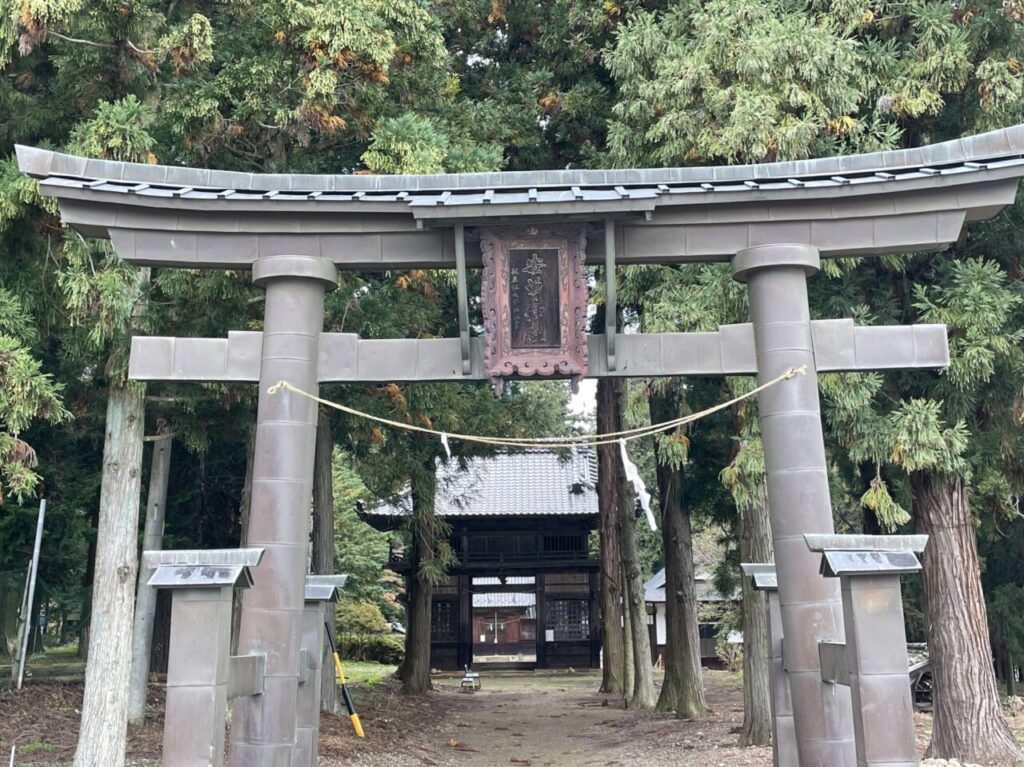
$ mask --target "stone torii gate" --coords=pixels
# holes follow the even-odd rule
[[[940,249],[957,240],[966,222],[988,218],[1013,201],[1024,169],[1024,125],[918,149],[794,162],[709,168],[591,171],[556,171],[390,177],[253,174],[100,161],[19,146],[20,169],[39,179],[42,192],[58,199],[63,220],[85,236],[109,238],[124,261],[141,266],[246,269],[266,292],[264,331],[230,333],[227,339],[133,338],[130,375],[138,380],[258,382],[260,387],[249,544],[264,549],[264,558],[243,601],[240,653],[266,656],[263,692],[235,700],[229,762],[235,767],[307,767],[296,746],[296,708],[308,536],[305,516],[311,491],[316,414],[312,401],[291,395],[267,396],[267,388],[282,378],[310,393],[326,381],[469,381],[492,377],[485,338],[470,338],[465,270],[482,265],[479,244],[508,229],[527,239],[546,226],[568,231],[581,263],[604,265],[610,278],[607,334],[590,337],[574,358],[589,376],[754,375],[766,382],[790,368],[806,365],[807,373],[759,395],[777,573],[784,660],[792,700],[795,749],[802,767],[852,767],[856,762],[850,691],[822,680],[818,645],[844,642],[843,611],[838,580],[823,578],[803,535],[833,533],[816,376],[817,372],[946,366],[948,350],[943,326],[855,327],[850,320],[810,320],[806,284],[822,258]],[[372,340],[322,332],[324,292],[335,287],[338,269],[365,271],[410,268],[457,269],[461,337],[435,340]],[[615,335],[615,264],[728,261],[749,290],[751,322],[693,334]],[[913,728],[910,719],[891,726]]]

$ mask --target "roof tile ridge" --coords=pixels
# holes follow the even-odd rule
[[[1024,123],[926,146],[852,155],[841,155],[801,160],[726,166],[700,166],[655,168],[516,171],[464,174],[391,175],[365,175],[350,173],[318,174],[242,174],[226,170],[167,165],[152,165],[95,159],[20,145],[15,147],[20,169],[29,175],[39,178],[53,175],[86,176],[90,168],[104,169],[104,177],[127,181],[151,181],[161,176],[169,184],[215,188],[229,186],[244,191],[265,187],[268,181],[278,181],[278,189],[301,191],[362,191],[395,192],[403,190],[425,193],[447,188],[468,191],[483,189],[567,188],[571,186],[648,186],[660,183],[692,184],[704,180],[741,181],[748,178],[781,178],[806,175],[832,175],[840,168],[845,172],[903,169],[912,169],[930,164],[954,163],[1024,154]]]

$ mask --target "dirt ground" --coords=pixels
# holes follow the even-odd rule
[[[424,698],[412,700],[401,695],[395,683],[377,673],[352,687],[367,737],[357,740],[347,718],[325,715],[322,722],[321,767],[500,767],[507,764],[523,767],[689,767],[771,767],[771,751],[767,748],[737,748],[736,741],[743,714],[741,681],[738,675],[712,670],[706,676],[711,715],[696,721],[677,720],[673,716],[624,709],[622,701],[596,692],[600,679],[596,673],[543,672],[483,673],[482,689],[472,694],[458,693],[458,677],[436,678],[434,691]],[[0,763],[7,764],[12,744],[16,747],[16,766],[65,767],[73,758],[82,693],[81,683],[35,682],[20,693],[0,692]],[[129,764],[133,767],[158,766],[162,727],[162,691],[154,684],[146,723],[129,730]],[[930,735],[931,716],[918,715],[918,735],[922,753]],[[1019,736],[1024,734],[1024,715],[1010,719]]]
[[[436,680],[427,717],[406,719],[401,742],[388,753],[380,753],[371,742],[354,745],[343,719],[341,733],[332,729],[323,742],[321,763],[327,767],[346,765],[381,767],[416,765],[478,767],[513,765],[540,767],[575,767],[635,765],[680,767],[684,765],[769,767],[772,763],[770,748],[736,748],[736,731],[742,721],[742,690],[737,676],[711,671],[708,692],[713,715],[699,721],[680,721],[670,716],[626,710],[620,699],[595,693],[601,678],[593,673],[517,673],[493,674],[483,673],[482,689],[470,695],[457,692],[458,678]],[[384,683],[362,695],[370,713],[367,740],[372,741],[378,707],[395,697],[394,687]]]

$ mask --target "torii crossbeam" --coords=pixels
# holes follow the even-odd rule
[[[942,327],[856,328],[849,320],[810,320],[805,279],[817,270],[820,258],[940,249],[957,240],[965,223],[988,218],[1013,201],[1024,170],[1024,125],[971,137],[917,149],[794,162],[710,168],[531,172],[387,177],[253,174],[100,161],[19,146],[20,169],[39,179],[42,192],[58,199],[63,220],[85,236],[109,238],[124,261],[145,266],[252,269],[254,282],[266,290],[264,331],[213,339],[134,339],[130,374],[144,380],[260,381],[249,545],[265,548],[264,562],[243,603],[240,653],[266,656],[265,692],[235,701],[229,762],[235,767],[296,767],[296,720],[300,641],[316,416],[312,401],[292,396],[267,397],[266,388],[282,378],[310,393],[323,381],[458,381],[484,378],[479,342],[469,337],[465,308],[465,269],[481,265],[478,244],[485,228],[557,223],[582,227],[588,264],[617,264],[731,261],[735,277],[749,285],[751,323],[704,334],[667,334],[590,338],[590,375],[632,376],[754,374],[763,382],[804,364],[810,373],[764,391],[759,398],[783,629],[785,664],[791,688],[796,751],[802,767],[852,767],[856,762],[850,690],[825,686],[821,678],[818,644],[844,641],[839,585],[822,577],[802,535],[833,532],[816,378],[817,371],[945,366],[949,354]],[[335,285],[338,271],[415,268],[456,268],[460,276],[461,339],[372,341],[322,332],[324,292]]]

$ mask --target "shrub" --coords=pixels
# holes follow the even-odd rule
[[[356,602],[340,601],[336,607],[336,622],[339,633],[366,634],[388,633],[388,625],[379,607],[375,604],[368,602]]]
[[[339,635],[339,652],[346,660],[369,661],[392,665],[400,664],[404,656],[404,638],[398,635],[384,634],[365,634],[343,633]]]
[[[404,639],[397,635],[380,635],[370,637],[365,648],[365,660],[378,662],[383,664],[396,665],[402,662],[404,655]]]
[[[732,672],[742,672],[744,647],[742,643],[733,643],[728,640],[729,632],[725,631],[720,633],[717,639],[715,648],[716,654],[727,669]]]

